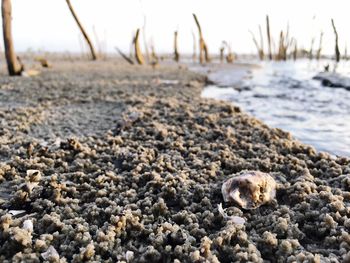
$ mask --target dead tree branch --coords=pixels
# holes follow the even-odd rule
[[[323,33],[322,30],[320,34],[319,47],[317,51],[316,58],[318,61],[321,57],[322,45],[323,37]]]
[[[251,33],[252,39],[257,49],[259,59],[262,60],[264,59],[264,53],[260,46],[259,45],[259,44],[253,32],[249,30],[250,35]]]
[[[142,29],[144,46],[146,58],[147,62],[150,62],[150,54],[147,41],[146,32],[146,16],[144,16],[144,23]]]
[[[174,59],[177,63],[178,61],[179,63],[180,57],[178,50],[178,31],[175,31],[174,34]]]
[[[97,55],[94,47],[88,35],[82,25],[74,10],[72,5],[71,4],[70,0],[66,0],[68,6],[72,15],[76,22],[88,45],[90,49],[91,55],[92,60],[97,60]]]
[[[203,64],[205,60],[205,62],[210,62],[210,58],[207,45],[203,37],[202,30],[200,24],[196,15],[194,13],[193,16],[198,29],[199,35],[199,41],[200,55],[199,60],[200,58],[200,63]]]
[[[120,56],[128,62],[129,64],[134,65],[134,61],[125,54],[117,47],[115,47]]]
[[[139,34],[140,30],[138,29],[137,29],[134,40],[134,44],[135,56],[137,62],[141,65],[145,64],[145,61],[142,53],[141,50],[139,43]]]
[[[269,56],[269,60],[272,60],[272,56],[271,43],[270,26],[269,20],[269,16],[267,14],[266,17],[266,26],[267,34],[268,48]]]
[[[308,53],[309,53],[309,59],[312,60],[313,58],[313,48],[315,40],[314,36],[311,40],[311,42],[310,49]]]
[[[335,54],[336,62],[339,62],[340,60],[340,53],[338,43],[338,34],[335,26],[334,21],[335,20],[331,19],[332,26],[334,31],[335,37]]]

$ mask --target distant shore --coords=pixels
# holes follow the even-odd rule
[[[186,66],[170,65],[153,67],[131,66],[121,61],[78,62],[54,61],[52,69],[41,69],[39,76],[9,78],[3,72],[0,81],[0,262],[38,262],[44,258],[53,262],[105,261],[110,262],[262,262],[266,260],[273,262],[338,262],[350,260],[350,207],[350,160],[346,158],[333,158],[295,140],[290,134],[279,129],[273,129],[227,102],[201,98],[200,94],[207,80],[206,76],[189,71]],[[278,183],[276,202],[251,210],[244,210],[233,204],[224,203],[221,193],[222,181],[243,170],[257,170],[271,174]],[[221,202],[228,215],[244,217],[245,225],[235,225],[217,211]],[[29,190],[26,172],[31,169],[38,170],[42,174],[38,183]],[[23,227],[24,220],[32,220],[33,230]],[[19,216],[10,215],[11,210],[24,210]]]

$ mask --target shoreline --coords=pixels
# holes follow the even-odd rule
[[[206,77],[177,66],[141,67],[112,62],[82,63],[58,63],[34,78],[1,78],[0,83],[0,114],[2,118],[0,142],[0,192],[10,189],[11,200],[0,201],[0,261],[20,260],[37,262],[52,245],[63,262],[78,262],[82,260],[140,262],[193,262],[197,261],[222,262],[242,261],[261,262],[265,260],[285,262],[297,261],[318,262],[349,260],[350,236],[350,196],[349,159],[340,157],[335,159],[293,139],[290,134],[279,129],[273,129],[228,102],[201,98],[200,94],[205,83]],[[244,170],[258,170],[271,174],[278,183],[276,202],[251,210],[245,210],[231,204],[224,204],[220,189],[223,180]],[[30,169],[40,170],[42,178],[30,192],[18,186],[28,183],[25,172]],[[221,202],[229,215],[243,217],[246,221],[245,225],[236,225],[225,218],[217,210]],[[25,218],[32,220],[34,227],[32,232],[22,229]],[[26,210],[25,215],[18,218],[8,215],[8,210]],[[58,262],[56,253],[51,259]]]

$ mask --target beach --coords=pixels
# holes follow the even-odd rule
[[[206,76],[188,70],[185,65],[131,66],[121,61],[73,62],[56,60],[51,69],[45,69],[36,77],[7,77],[2,71],[0,82],[0,216],[0,262],[40,262],[44,259],[51,262],[320,262],[350,262],[350,159],[343,157],[335,157],[297,141],[290,133],[268,126],[244,112],[232,103],[200,97],[207,80]],[[246,210],[234,204],[224,202],[221,192],[221,185],[227,179],[247,169],[268,173],[277,181],[277,193],[274,201],[256,209]],[[245,224],[237,224],[218,212],[221,203],[229,216],[244,218]],[[27,170],[38,170],[42,176],[34,182],[28,182]],[[27,219],[33,223],[33,230],[22,226]],[[23,212],[17,215],[10,215],[13,210]]]

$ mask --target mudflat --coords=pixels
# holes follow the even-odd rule
[[[338,262],[350,260],[350,160],[346,158],[335,158],[325,153],[318,153],[311,147],[298,142],[288,133],[278,129],[273,129],[227,102],[204,99],[199,96],[205,83],[205,77],[178,66],[140,67],[112,61],[67,63],[56,61],[53,68],[31,78],[1,76],[0,83],[0,262],[40,262],[44,260],[52,262],[238,262]],[[247,211],[234,204],[224,202],[220,188],[225,180],[246,169],[269,173],[278,184],[275,201]],[[34,179],[28,178],[28,170],[36,170],[41,174]],[[244,218],[244,224],[237,224],[230,216]],[[219,212],[220,203],[225,208],[226,216]]]

